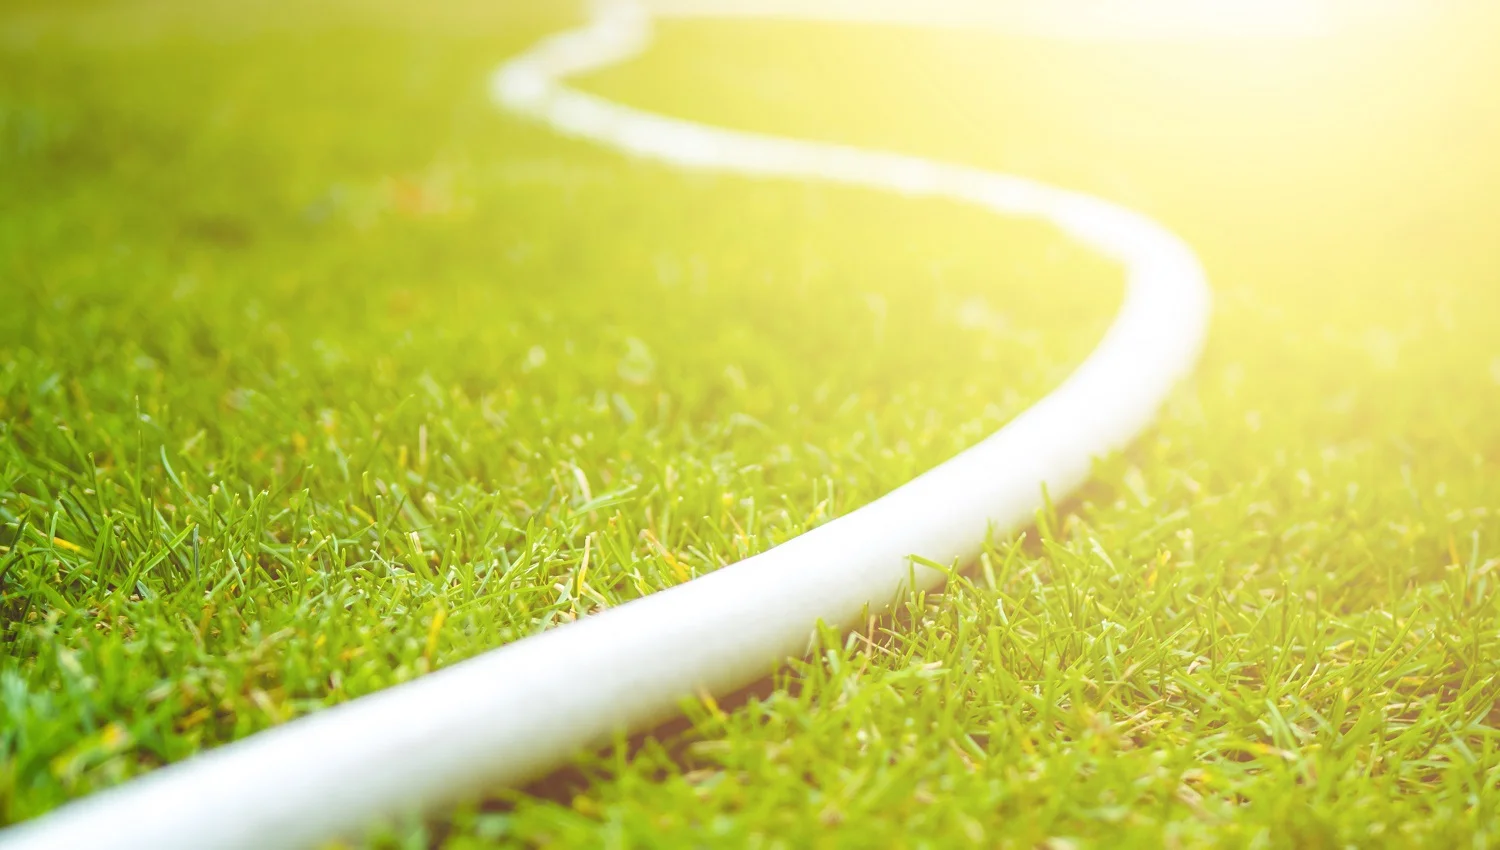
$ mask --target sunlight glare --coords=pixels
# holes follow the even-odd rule
[[[1332,34],[1335,25],[1327,0],[1034,0],[835,0],[650,0],[647,4],[657,15],[690,17],[741,16],[815,18],[838,21],[858,20],[990,29],[1013,34],[1073,40],[1171,40],[1283,38],[1323,37]]]

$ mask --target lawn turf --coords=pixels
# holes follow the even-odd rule
[[[843,190],[692,175],[630,161],[498,114],[483,97],[493,63],[575,19],[568,9],[452,5],[421,14],[390,5],[20,4],[0,17],[0,534],[5,653],[0,672],[0,818],[18,820],[155,766],[713,569],[855,507],[991,431],[1051,387],[1097,338],[1119,298],[1118,271],[1044,229],[943,204]],[[1205,364],[1150,434],[1033,530],[999,539],[968,577],[794,666],[771,693],[727,712],[705,702],[677,742],[583,759],[591,784],[566,800],[524,797],[383,827],[377,845],[696,844],[895,846],[1130,844],[1485,846],[1496,832],[1500,406],[1496,201],[1500,121],[1473,81],[1494,70],[1479,36],[1374,34],[1345,44],[1165,48],[1043,44],[984,36],[787,25],[669,24],[651,55],[585,85],[637,105],[734,126],[879,146],[1015,171],[1103,194],[1158,216],[1200,249],[1219,296]]]

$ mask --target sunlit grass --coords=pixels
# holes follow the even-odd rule
[[[202,749],[705,572],[858,505],[999,426],[1058,380],[1099,335],[1119,296],[1118,272],[1045,230],[939,204],[846,191],[695,176],[630,162],[498,115],[483,97],[493,63],[572,19],[559,11],[454,7],[433,14],[343,7],[246,9],[208,4],[169,14],[161,7],[34,7],[9,13],[0,64],[0,606],[0,816],[13,821]],[[585,762],[591,782],[563,801],[527,797],[392,830],[388,843],[1037,845],[1043,843],[1483,846],[1500,826],[1497,754],[1500,370],[1494,111],[1470,82],[1489,68],[1479,40],[1254,48],[1056,46],[966,35],[706,23],[672,25],[649,57],[586,84],[631,103],[734,126],[888,147],[1010,170],[1101,193],[1157,216],[1202,250],[1220,306],[1205,364],[1153,432],[1024,536],[1002,539],[967,578],[797,665],[770,695],[729,710],[703,703],[680,742]]]

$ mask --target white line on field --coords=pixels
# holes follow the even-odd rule
[[[914,553],[944,564],[976,556],[991,529],[1015,530],[1040,507],[1043,487],[1060,496],[1087,480],[1093,459],[1122,448],[1148,424],[1176,382],[1191,370],[1205,336],[1210,298],[1200,265],[1183,241],[1144,216],[1100,199],[1020,178],[903,155],[726,130],[656,115],[567,88],[562,77],[628,60],[647,47],[650,19],[634,2],[603,2],[586,26],[548,39],[495,72],[492,91],[498,104],[571,135],[674,166],[764,177],[816,180],[961,201],[1002,214],[1046,221],[1125,267],[1128,291],[1116,319],[1092,354],[1064,383],[997,433],[889,494],[773,549],[676,587],[520,641],[393,688],[325,710],[175,764],[12,829],[1,842],[9,850],[25,848],[253,848],[306,846],[358,831],[375,819],[536,776],[622,729],[641,729],[674,714],[684,698],[700,692],[724,693],[761,677],[784,659],[804,653],[818,621],[845,628],[891,603],[910,580],[930,588],[943,574],[911,563]]]

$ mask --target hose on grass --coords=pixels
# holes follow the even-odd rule
[[[1026,524],[1048,493],[1063,496],[1088,479],[1094,459],[1122,448],[1149,424],[1176,383],[1192,369],[1205,338],[1211,298],[1195,255],[1179,238],[1141,214],[1091,196],[997,173],[904,155],[727,130],[641,111],[566,87],[564,77],[622,62],[644,51],[649,41],[649,16],[631,1],[602,2],[584,27],[552,37],[497,70],[490,89],[497,105],[568,135],[671,166],[766,178],[820,181],[960,201],[1006,216],[1043,220],[1124,267],[1128,289],[1117,317],[1090,356],[1052,393],[987,439],[869,504],[776,547],[695,580],[497,649],[399,686],[322,711],[207,752],[69,805],[0,834],[5,850],[52,848],[251,848],[308,846],[358,832],[375,820],[534,778],[623,730],[644,729],[674,714],[687,696],[733,691],[806,651],[819,623],[846,629],[893,602],[905,591],[937,585],[946,574],[912,559],[944,564],[976,557],[988,536]]]

